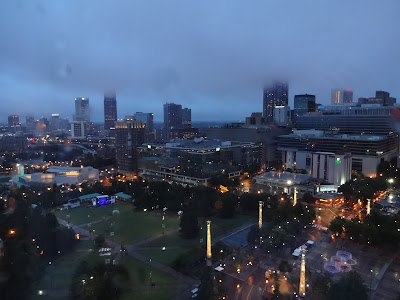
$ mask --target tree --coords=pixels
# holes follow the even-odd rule
[[[237,200],[237,199],[234,195],[229,193],[230,194],[224,194],[222,197],[222,206],[220,210],[221,217],[226,218],[230,218],[234,217],[235,213],[235,207]]]
[[[281,260],[280,264],[278,265],[278,269],[279,271],[284,273],[287,272],[291,272],[292,268],[292,267],[287,260]]]
[[[98,235],[97,237],[96,235],[95,241],[94,239],[95,245],[98,248],[104,247],[103,246],[105,243],[105,239],[103,235]]]
[[[343,232],[343,228],[344,224],[345,221],[340,217],[336,217],[336,218],[332,220],[329,226],[329,228],[332,232],[341,233]]]
[[[181,234],[183,238],[187,238],[188,239],[196,237],[199,231],[198,220],[197,216],[195,213],[189,212],[188,213],[184,213],[181,217],[180,224]]]
[[[314,202],[314,198],[312,194],[308,192],[307,192],[303,195],[302,199],[303,201],[308,203],[312,203]]]
[[[84,262],[79,265],[74,273],[71,286],[71,293],[72,299],[83,299],[87,300],[96,299],[101,300],[118,299],[129,289],[130,283],[130,278],[128,270],[124,267],[120,265],[103,264],[99,264],[91,268]]]
[[[253,225],[250,229],[247,236],[247,242],[250,244],[259,244],[260,241],[261,231],[258,226],[259,225]]]
[[[327,295],[332,284],[332,276],[330,273],[326,272],[325,272],[318,276],[317,277],[313,284],[313,289],[317,294],[322,295]]]
[[[331,285],[328,294],[328,299],[334,300],[338,299],[345,300],[352,300],[356,299],[361,300],[367,300],[367,289],[360,275],[355,271],[351,271],[344,274],[339,281]]]

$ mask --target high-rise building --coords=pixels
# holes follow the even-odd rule
[[[136,121],[143,122],[145,123],[146,127],[146,132],[153,132],[154,128],[154,114],[152,113],[150,113],[136,112],[134,116],[136,120]]]
[[[182,111],[182,124],[183,128],[191,128],[192,126],[191,109],[187,108],[183,108]]]
[[[171,131],[182,128],[182,105],[171,103],[168,103],[164,104],[164,123],[165,139],[168,141],[171,137]]]
[[[263,95],[263,115],[267,122],[271,122],[273,119],[273,114],[275,106],[288,106],[288,84],[284,82],[275,82],[272,86],[264,88]]]
[[[115,92],[110,92],[109,94],[105,93],[104,98],[104,129],[106,130],[110,130],[111,128],[115,128],[115,127],[117,120],[117,109],[116,96]]]
[[[145,123],[145,142],[153,142],[155,138],[154,125],[154,114],[152,113],[150,113],[136,112],[134,116],[136,120],[136,121]]]
[[[295,95],[294,98],[294,112],[295,116],[301,116],[306,114],[310,112],[315,112],[316,108],[315,95],[311,95],[306,94],[302,95]]]
[[[116,165],[118,170],[125,173],[138,173],[137,147],[142,145],[144,143],[145,129],[145,123],[138,121],[132,116],[128,116],[122,121],[118,121],[116,124]]]
[[[90,113],[89,102],[89,98],[85,97],[76,97],[75,100],[75,112],[74,121],[81,121],[90,122]]]
[[[19,121],[19,115],[17,114],[13,114],[8,116],[8,125],[11,126],[16,126],[20,124]]]
[[[71,138],[80,139],[86,138],[90,130],[90,122],[84,121],[75,121],[71,123]]]
[[[288,106],[275,106],[273,113],[273,120],[276,125],[285,127],[289,124],[290,116],[290,107]]]
[[[341,89],[332,89],[331,92],[331,104],[342,104],[343,102],[344,91]]]
[[[351,89],[347,89],[343,91],[343,103],[352,103],[353,101],[353,91]]]

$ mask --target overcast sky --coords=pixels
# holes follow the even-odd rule
[[[166,102],[175,102],[191,108],[193,120],[242,120],[253,111],[262,111],[262,87],[273,79],[287,79],[289,83],[289,97],[292,106],[294,94],[304,93],[315,94],[319,103],[330,103],[330,88],[350,88],[354,90],[354,97],[373,96],[376,89],[388,90],[400,102],[400,0],[320,1],[315,0],[275,1],[266,0],[258,1],[213,0],[209,1],[152,1],[48,0],[0,1],[0,121],[4,121],[10,113],[32,114],[37,118],[55,113],[71,119],[74,107],[74,96],[89,96],[93,121],[103,121],[103,90],[114,86],[117,90],[118,112],[119,119],[136,111],[155,112],[155,120],[162,120],[162,105]]]

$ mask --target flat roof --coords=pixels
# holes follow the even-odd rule
[[[83,195],[79,197],[78,196],[79,200],[84,200],[89,199],[94,197],[103,196],[102,194],[97,193],[93,193],[91,194]]]
[[[361,134],[363,135],[357,134],[327,134],[324,130],[323,132],[316,130],[315,131],[305,130],[305,132],[294,132],[287,135],[282,135],[278,137],[295,138],[308,138],[325,139],[348,140],[372,141],[378,141],[383,140],[387,138],[386,136],[373,135],[369,134]]]
[[[120,193],[115,194],[115,196],[125,199],[129,199],[133,197],[129,195],[122,192],[118,192]]]
[[[299,183],[310,179],[312,175],[297,173],[285,172],[281,172],[271,171],[270,172],[266,172],[255,177],[263,178],[271,180],[279,180],[286,181],[290,180],[294,183]]]
[[[255,144],[251,142],[228,141],[224,140],[216,139],[197,139],[187,140],[175,139],[161,145],[153,145],[156,147],[162,147],[168,149],[194,150],[198,150],[211,151],[217,150],[217,148],[221,149],[240,146],[254,146]]]
[[[344,195],[337,193],[319,193],[314,196],[315,198],[326,199],[336,199],[341,197]]]
[[[59,173],[66,172],[77,171],[81,169],[82,168],[76,167],[64,167],[54,166],[47,169],[48,174],[49,173]]]

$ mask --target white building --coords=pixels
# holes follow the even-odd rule
[[[279,126],[287,126],[289,122],[290,118],[289,119],[290,111],[290,107],[288,106],[275,106],[273,113],[273,117],[274,123],[278,125]]]
[[[324,180],[334,185],[339,186],[351,179],[352,161],[352,157],[350,153],[337,154],[333,153],[325,152],[316,152],[312,154],[312,177],[319,179]]]
[[[55,184],[60,185],[65,185],[80,184],[83,182],[87,181],[87,182],[99,180],[99,170],[92,167],[51,167],[44,173],[38,173],[26,174],[21,176],[17,176],[13,177],[12,182],[17,185],[32,186],[36,186],[49,187]]]

